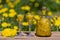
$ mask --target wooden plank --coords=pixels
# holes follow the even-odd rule
[[[34,35],[33,37],[23,36],[19,37],[21,36],[17,36],[12,38],[8,37],[4,37],[0,36],[0,40],[60,40],[60,32],[52,32],[52,33],[51,37],[38,37]],[[32,32],[33,35],[35,32]]]

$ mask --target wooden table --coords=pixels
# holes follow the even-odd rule
[[[34,35],[34,37],[33,37],[21,36],[23,37],[18,36],[11,38],[8,37],[8,38],[0,36],[0,40],[60,40],[60,32],[52,32],[52,33],[51,37],[37,37]],[[34,34],[34,33],[33,31],[32,34]]]

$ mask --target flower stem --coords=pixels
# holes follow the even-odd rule
[[[57,26],[57,31],[59,31],[58,27]]]

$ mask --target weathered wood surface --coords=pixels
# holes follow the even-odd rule
[[[22,36],[23,37],[18,36],[11,38],[8,37],[8,38],[0,36],[0,40],[60,40],[60,32],[52,32],[52,33],[51,37],[35,37],[37,36],[32,37]],[[31,33],[34,34],[34,32]]]

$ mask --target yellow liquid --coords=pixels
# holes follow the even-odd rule
[[[36,31],[36,35],[39,36],[46,37],[51,36],[50,24],[48,19],[44,18],[40,18],[42,19],[37,23]]]
[[[19,16],[18,19],[18,21],[21,21],[19,22],[23,21],[24,17],[23,16]]]

